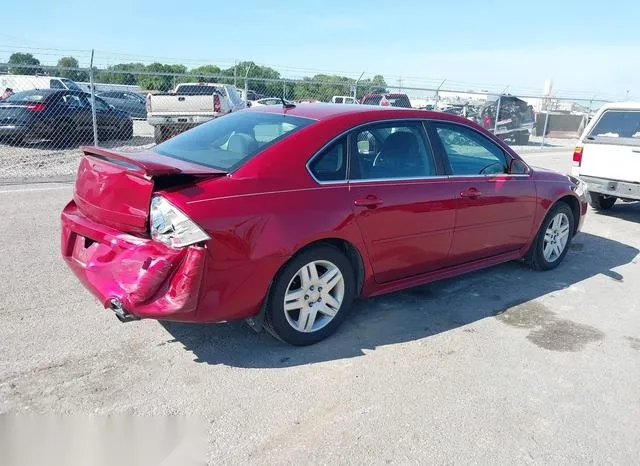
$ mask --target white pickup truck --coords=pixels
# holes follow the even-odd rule
[[[625,201],[640,201],[640,103],[622,102],[606,104],[598,110],[581,135],[573,155],[573,165],[572,174],[587,184],[587,197],[590,204],[595,210],[606,210],[611,208],[618,199]]]
[[[169,138],[186,130],[223,115],[246,108],[246,104],[234,86],[225,84],[207,83],[183,83],[177,85],[172,93],[148,94],[146,99],[147,115],[147,122],[154,127],[154,139],[157,144]]]

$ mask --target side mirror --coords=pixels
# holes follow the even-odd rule
[[[529,174],[530,170],[528,166],[522,161],[518,159],[513,159],[510,164],[509,169],[509,174]]]

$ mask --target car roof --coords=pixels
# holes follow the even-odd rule
[[[624,101],[619,102],[612,102],[604,104],[600,109],[602,111],[611,109],[628,110],[640,110],[640,102]]]
[[[285,113],[288,115],[312,119],[320,121],[331,119],[335,117],[350,115],[362,115],[365,119],[368,114],[372,119],[381,118],[430,118],[445,119],[453,121],[464,121],[468,122],[468,120],[460,118],[451,118],[451,116],[442,112],[431,111],[420,109],[414,109],[398,107],[385,107],[369,105],[337,104],[329,103],[302,103],[286,109],[279,105],[255,107],[252,107],[244,111],[254,112]]]

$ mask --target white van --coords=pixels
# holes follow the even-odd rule
[[[597,210],[606,210],[612,207],[617,199],[628,201],[640,200],[640,102],[607,103],[598,110],[583,132],[574,151],[572,174],[587,183],[587,197],[590,205]]]
[[[51,76],[17,75],[10,74],[6,75],[0,74],[0,94],[8,88],[12,89],[14,93],[28,90],[39,89],[57,89],[84,90],[74,82],[66,78]]]

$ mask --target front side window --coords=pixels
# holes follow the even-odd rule
[[[501,148],[484,136],[469,128],[457,124],[438,122],[434,122],[433,124],[449,161],[453,175],[488,175],[503,174],[508,172],[508,164],[504,153]]]
[[[419,178],[437,175],[433,157],[425,141],[422,124],[418,122],[399,122],[378,124],[369,126],[356,131],[354,137],[354,150],[355,156],[350,178],[365,180],[407,178]]]
[[[343,138],[339,141],[334,143],[313,159],[309,166],[310,171],[317,180],[322,182],[339,181],[346,181],[347,161],[346,138]]]
[[[229,171],[236,169],[254,155],[315,121],[310,119],[275,113],[241,112],[235,112],[205,123],[178,135],[156,146],[152,150],[162,155],[222,170]]]

